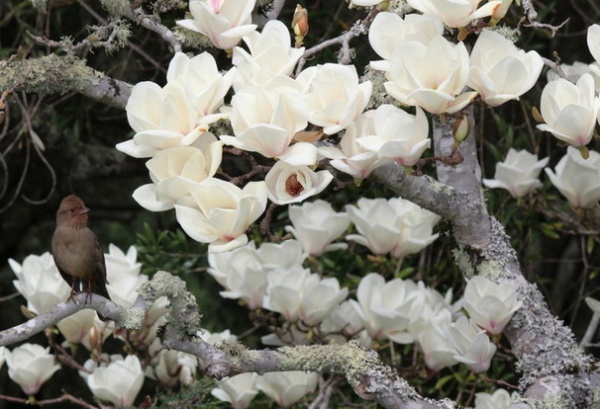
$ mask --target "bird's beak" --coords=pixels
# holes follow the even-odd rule
[[[78,214],[85,214],[89,212],[90,210],[90,209],[86,207],[82,207],[79,211]]]

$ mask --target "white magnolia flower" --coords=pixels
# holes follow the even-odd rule
[[[257,383],[260,390],[262,391],[281,407],[289,407],[300,399],[305,395],[315,390],[318,378],[317,374],[312,372],[308,373],[303,371],[289,371],[285,372],[271,372],[258,377]]]
[[[151,211],[161,211],[173,209],[174,204],[191,204],[190,189],[193,185],[213,177],[221,164],[222,156],[222,142],[217,140],[212,133],[206,131],[193,146],[182,146],[165,149],[157,152],[154,157],[146,162],[146,166],[149,170],[152,183],[141,186],[134,191],[133,198],[143,207]]]
[[[591,54],[597,63],[600,64],[600,24],[594,24],[589,27],[587,33],[587,39],[586,37],[588,47]],[[600,76],[600,69],[596,65],[596,69],[593,70]]]
[[[323,321],[320,325],[321,331],[327,335],[327,340],[338,344],[343,344],[347,342],[347,338],[343,334],[358,340],[364,347],[369,348],[371,347],[372,340],[368,333],[364,328],[364,322],[363,317],[353,306],[352,300],[346,300],[334,308],[328,316]]]
[[[356,68],[352,65],[345,65],[330,63],[307,68],[298,75],[297,80],[309,89],[305,96],[309,112],[308,119],[312,124],[322,127],[324,133],[330,135],[338,132],[348,127],[364,110],[369,100],[372,90],[372,84],[369,80],[359,84],[359,80]]]
[[[317,200],[313,202],[306,202],[299,206],[289,206],[289,218],[293,226],[286,226],[286,231],[292,233],[297,240],[301,243],[305,252],[314,256],[318,256],[328,251],[348,248],[346,243],[330,244],[345,232],[350,223],[350,217],[344,212],[337,213],[333,210],[331,204],[322,200]]]
[[[185,85],[185,90],[192,104],[197,111],[199,117],[203,118],[202,123],[210,123],[214,119],[218,119],[220,115],[212,116],[223,104],[223,98],[231,86],[237,69],[233,68],[223,75],[220,71],[213,56],[207,52],[204,52],[191,58],[181,52],[176,52],[169,64],[166,78],[168,83],[175,82],[179,82]]]
[[[358,179],[364,179],[376,168],[391,161],[390,159],[381,157],[374,151],[369,150],[358,143],[358,139],[362,137],[375,134],[374,124],[375,110],[371,110],[365,112],[358,117],[356,121],[346,128],[338,147],[331,146],[319,147],[319,154],[327,158],[332,159],[330,163],[333,167]]]
[[[263,243],[257,251],[265,267],[266,271],[281,269],[288,269],[298,265],[302,265],[307,256],[307,255],[303,250],[301,243],[296,240],[291,239],[278,243]]]
[[[507,391],[503,389],[497,389],[493,394],[483,393],[475,393],[475,405],[474,409],[505,409],[510,407],[513,403],[517,402],[518,394],[514,393],[512,395]]]
[[[257,380],[258,376],[255,372],[250,373],[243,373],[230,377],[226,378],[219,382],[218,387],[212,389],[211,394],[219,400],[230,403],[234,409],[245,409],[249,407],[251,402],[258,392]]]
[[[449,310],[443,310],[443,312],[436,315],[434,319],[427,322],[415,336],[417,342],[424,355],[425,362],[428,368],[432,370],[437,371],[443,368],[454,365],[458,362],[454,357],[456,353],[454,348],[447,338],[442,329],[443,325],[450,324],[452,319]]]
[[[323,170],[315,172],[307,166],[294,166],[282,161],[278,161],[269,171],[265,177],[265,182],[269,199],[274,203],[280,205],[301,202],[309,197],[317,195],[326,188],[333,179],[333,175],[328,170]]]
[[[508,190],[514,198],[519,198],[540,187],[542,184],[539,179],[539,175],[542,169],[548,162],[549,158],[538,160],[537,155],[532,154],[525,150],[517,151],[511,148],[508,153],[505,160],[496,164],[496,170],[494,175],[494,179],[484,179],[483,184],[489,188],[500,188]]]
[[[362,320],[362,324],[372,338],[377,339],[388,338],[395,342],[405,344],[413,342],[414,338],[408,328],[414,313],[415,306],[422,303],[422,295],[414,281],[395,279],[386,283],[383,277],[376,273],[371,273],[362,279],[357,290],[357,297],[358,301],[350,300],[351,304]]]
[[[368,36],[370,45],[377,54],[385,60],[381,61],[371,61],[370,66],[375,69],[385,71],[389,71],[389,61],[398,45],[406,41],[419,41],[426,44],[434,38],[443,34],[444,27],[441,21],[437,18],[430,15],[418,14],[414,13],[405,15],[403,18],[394,13],[388,12],[381,12],[377,14],[370,27]]]
[[[481,0],[408,0],[408,4],[415,9],[425,14],[431,14],[437,17],[449,27],[454,28],[464,27],[474,20],[491,16],[494,12],[502,3],[502,1],[489,1],[479,8],[478,6]]]
[[[355,234],[346,236],[346,240],[351,240],[369,248],[375,254],[382,254],[391,253],[392,257],[399,258],[418,252],[433,242],[439,235],[432,234],[433,226],[441,219],[436,215],[403,198],[381,199],[370,199],[362,198],[357,201],[357,206],[351,205],[346,205],[346,211],[355,225],[360,235]]]
[[[570,82],[575,83],[581,78],[581,76],[587,73],[593,76],[595,91],[600,90],[600,64],[598,63],[587,64],[576,60],[573,64],[560,64],[560,68]],[[548,70],[546,74],[548,81],[553,81],[559,79],[560,77],[554,70]]]
[[[224,143],[246,151],[257,152],[268,158],[278,158],[292,165],[314,165],[316,161],[317,150],[313,144],[301,141],[291,145],[294,134],[306,128],[308,111],[302,95],[296,90],[286,87],[272,92],[256,87],[249,87],[237,92],[232,99],[231,125],[236,136],[223,135],[219,136]]]
[[[176,22],[178,25],[199,33],[206,35],[217,48],[224,49],[229,49],[238,44],[241,38],[255,31],[257,25],[251,24],[251,14],[255,6],[256,0],[211,0],[207,1],[197,0],[192,0],[189,4],[190,11],[194,19],[180,20]]]
[[[227,251],[246,244],[248,239],[244,233],[247,229],[265,210],[267,199],[266,187],[264,182],[250,182],[242,189],[228,182],[217,179],[209,179],[192,187],[190,193],[194,201],[194,208],[175,204],[176,216],[178,221],[186,233],[195,240],[204,243],[210,243],[208,250],[214,252]]]
[[[43,348],[41,345],[27,343],[15,348],[11,351],[7,349],[4,350],[4,356],[8,369],[8,374],[11,379],[19,385],[25,394],[30,395],[35,395],[39,390],[43,383],[47,381],[61,366],[55,363],[55,356],[49,352],[50,348]]]
[[[392,159],[404,166],[414,166],[420,158],[425,150],[430,147],[431,141],[429,137],[429,124],[426,116],[420,108],[416,108],[416,115],[412,115],[392,105],[383,104],[376,109],[373,120],[374,134],[362,136],[357,139],[357,143],[366,149],[377,153],[378,157]]]
[[[514,286],[507,282],[497,284],[487,278],[480,276],[475,276],[468,281],[464,295],[464,302],[463,306],[469,315],[470,319],[481,328],[485,329],[490,334],[497,335],[501,333],[514,314],[521,307],[522,302],[517,300],[517,294]]]
[[[595,151],[589,151],[589,159],[583,159],[578,151],[572,147],[568,147],[566,155],[562,158],[556,166],[554,172],[546,167],[545,171],[552,183],[560,192],[573,206],[581,208],[589,208],[594,206],[600,199],[600,154]]]
[[[427,44],[417,41],[408,41],[400,44],[391,57],[389,70],[386,74],[389,81],[384,84],[386,91],[403,104],[420,107],[432,113],[454,113],[466,107],[476,96],[476,92],[463,92],[469,76],[469,56],[465,46],[461,41],[457,44],[452,43],[441,36],[437,36]]]
[[[197,360],[195,356],[184,352],[173,350],[161,349],[157,356],[152,360],[152,371],[147,371],[152,379],[158,380],[165,387],[172,388],[178,385],[184,385],[189,386],[196,380]]]
[[[136,84],[133,88],[126,107],[128,122],[136,133],[133,138],[124,142],[117,144],[117,149],[131,156],[138,158],[152,157],[157,151],[171,147],[191,145],[207,130],[207,124],[200,124],[200,113],[193,105],[183,84],[177,81],[168,83],[162,88],[156,83],[145,81]]]
[[[107,270],[107,289],[113,301],[118,304],[126,308],[131,307],[138,297],[138,290],[140,286],[148,281],[148,276],[141,273],[141,263],[137,262],[137,251],[135,247],[131,246],[126,254],[115,245],[109,244],[109,253],[105,254],[105,258]]]
[[[456,350],[454,357],[457,361],[464,363],[470,370],[476,373],[484,372],[488,370],[493,356],[496,351],[496,346],[490,342],[485,330],[481,330],[477,325],[466,317],[462,316],[455,322],[449,325],[443,327],[446,337]]]
[[[121,358],[112,362],[105,366],[101,366],[94,369],[92,373],[86,379],[87,385],[95,396],[102,400],[110,402],[116,405],[124,406],[128,406],[132,405],[143,384],[144,378],[144,374],[138,357],[134,355],[129,355],[124,359]]]
[[[21,265],[12,259],[8,260],[9,265],[18,279],[12,282],[15,287],[27,301],[27,308],[34,313],[39,314],[45,312],[56,305],[66,300],[70,292],[70,288],[60,275],[55,265],[51,254],[48,251],[40,256],[34,255],[30,255],[26,257]]]
[[[266,293],[263,300],[263,308],[280,313],[289,322],[294,322],[298,320],[301,312],[301,302],[306,282],[310,275],[309,269],[304,269],[300,264],[287,269],[280,269],[269,271],[267,275],[267,281],[268,283]]]
[[[518,100],[520,96],[532,88],[539,76],[544,65],[543,61],[539,54],[535,51],[526,52],[517,48],[512,42],[496,32],[489,30],[484,30],[479,36],[471,52],[470,59],[471,66],[469,79],[467,85],[478,92],[485,103],[491,106],[498,106],[509,100],[514,99]]]
[[[269,85],[275,76],[289,76],[292,72],[294,67],[304,52],[304,47],[298,48],[291,47],[291,41],[288,28],[280,20],[270,20],[265,25],[260,33],[254,32],[244,37],[244,41],[248,47],[249,52],[241,47],[235,47],[233,51],[232,63],[239,68],[234,83],[234,89],[237,91],[247,86],[256,86],[261,87]]]
[[[348,288],[340,288],[337,278],[332,277],[323,279],[317,274],[311,274],[304,284],[303,292],[301,298],[299,318],[306,324],[310,326],[316,326],[336,308],[348,295]]]
[[[560,78],[547,84],[542,91],[540,106],[541,115],[546,123],[537,125],[538,129],[549,132],[559,140],[576,147],[582,147],[588,144],[592,138],[600,107],[600,100],[595,96],[594,81],[590,74],[583,74],[575,85],[567,80]]]
[[[101,334],[104,323],[98,319],[96,312],[90,309],[83,309],[63,319],[57,323],[57,327],[68,343],[72,345],[83,344],[86,348],[90,349],[90,337],[93,333],[95,336]]]

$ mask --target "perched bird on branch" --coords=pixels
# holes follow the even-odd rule
[[[92,293],[100,295],[110,300],[107,290],[106,268],[103,250],[95,234],[87,227],[88,215],[89,210],[81,199],[74,195],[69,195],[63,199],[57,212],[57,224],[52,239],[52,252],[55,263],[62,277],[71,287],[71,293],[68,299],[72,299],[76,292],[85,291],[90,299]]]

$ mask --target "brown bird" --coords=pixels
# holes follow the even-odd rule
[[[90,299],[93,292],[111,300],[107,290],[106,268],[103,250],[95,234],[87,227],[88,215],[89,210],[81,199],[74,195],[69,195],[63,199],[57,212],[57,225],[52,238],[52,252],[55,263],[62,277],[71,287],[71,293],[68,299],[72,299],[76,292],[86,291]]]

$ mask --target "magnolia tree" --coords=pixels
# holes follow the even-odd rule
[[[550,311],[535,283],[527,281],[504,225],[488,212],[484,189],[503,189],[522,206],[540,206],[538,189],[561,193],[564,211],[593,234],[600,197],[600,154],[593,150],[593,135],[600,118],[600,24],[587,28],[587,44],[576,44],[597,62],[565,65],[516,45],[522,33],[543,32],[552,38],[562,28],[539,21],[531,1],[424,0],[339,2],[361,17],[345,33],[328,38],[310,38],[311,10],[276,0],[259,5],[253,0],[192,0],[188,3],[103,1],[107,20],[82,42],[36,37],[37,42],[66,52],[36,59],[9,58],[2,63],[3,106],[20,91],[42,93],[74,91],[125,110],[134,136],[124,135],[115,149],[145,162],[150,181],[131,192],[136,202],[149,212],[172,212],[188,237],[207,246],[208,272],[222,288],[220,298],[237,300],[248,312],[251,325],[264,331],[261,348],[250,349],[225,327],[212,334],[204,328],[195,298],[182,279],[164,270],[142,275],[136,247],[124,251],[110,244],[106,255],[109,299],[81,294],[66,302],[70,288],[61,278],[49,253],[9,261],[16,289],[26,300],[24,324],[0,332],[1,357],[10,377],[28,397],[0,395],[0,399],[43,405],[68,401],[85,408],[159,404],[139,391],[150,382],[161,390],[180,390],[179,406],[227,401],[234,409],[274,403],[287,408],[301,401],[312,408],[360,405],[369,400],[389,408],[448,408],[465,405],[481,408],[590,408],[599,405],[598,369],[587,349],[596,334],[600,302],[586,299],[594,315],[581,342]],[[143,81],[131,85],[91,69],[77,56],[80,49],[118,47],[127,41],[126,19],[154,32],[170,47],[165,81]],[[503,151],[492,178],[482,178],[479,113],[517,101],[536,85],[544,90],[527,112],[530,141],[527,149]],[[444,282],[423,272],[435,267],[414,256],[441,239],[452,248],[452,262],[462,274]],[[95,398],[85,401],[67,387],[50,400],[35,399],[46,381],[67,368],[75,368]],[[562,157],[549,167],[549,158],[539,158],[541,139]],[[366,59],[350,47],[368,41]],[[33,343],[27,339],[45,330],[45,342]],[[43,147],[43,139],[29,128],[33,143]],[[523,19],[511,28],[507,16],[519,16]],[[587,247],[591,253],[599,236],[591,236]],[[338,53],[326,62],[325,52],[333,47]],[[112,320],[99,321],[96,311]],[[44,2],[33,3],[43,12]]]

